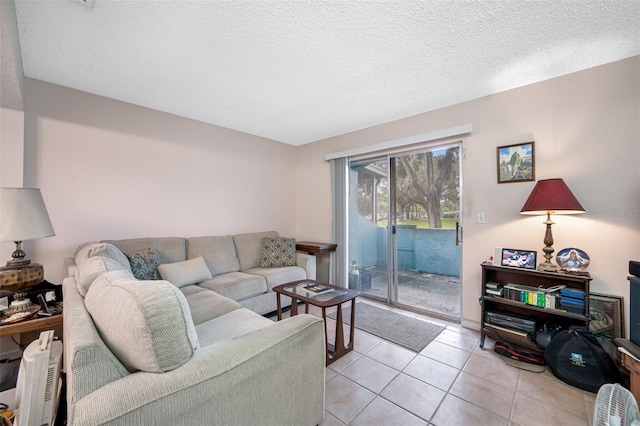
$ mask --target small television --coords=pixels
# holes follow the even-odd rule
[[[18,373],[15,398],[16,414],[16,426],[30,426],[53,425],[57,411],[61,386],[60,373],[62,365],[62,343],[54,339],[54,333],[52,329],[41,333],[38,339],[29,344],[25,350]]]

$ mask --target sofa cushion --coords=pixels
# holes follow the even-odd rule
[[[265,280],[262,276],[243,273],[244,272],[233,272],[216,276],[209,280],[202,282],[197,286],[215,291],[219,294],[236,301],[240,301],[251,297],[265,293],[267,290],[267,285]]]
[[[99,243],[95,241],[89,241],[91,242],[86,242],[79,246],[74,255],[74,262],[78,265],[85,260],[89,258],[89,254],[92,249]]]
[[[211,272],[209,270],[203,257],[196,258],[174,263],[164,264],[157,266],[161,277],[178,287],[195,284],[208,280],[212,278]]]
[[[189,360],[198,346],[197,336],[187,301],[179,289],[166,281],[141,281],[129,279],[120,271],[103,273],[92,284],[85,298],[85,305],[104,341],[114,354],[130,371],[165,372],[179,367]]]
[[[131,280],[135,279],[129,270],[125,269],[120,263],[109,257],[99,256],[92,256],[82,261],[78,266],[75,272],[75,277],[78,290],[82,296],[86,296],[87,292],[94,281],[100,274],[110,271],[122,271]]]
[[[154,248],[147,248],[139,252],[133,253],[125,253],[125,255],[129,261],[134,277],[140,280],[156,280],[160,279],[160,275],[157,269],[160,263],[158,253]]]
[[[245,308],[241,308],[210,320],[195,327],[202,347],[239,337],[250,332],[274,325],[272,321]]]
[[[109,243],[101,242],[88,242],[79,247],[74,256],[74,262],[79,266],[90,258],[98,256],[110,258],[121,265],[123,269],[125,269],[131,272],[129,261],[125,255],[115,246]]]
[[[296,266],[296,243],[294,238],[287,238],[279,237],[275,238],[269,237],[265,237],[262,241],[261,262],[259,267],[263,268],[291,266]]]
[[[160,264],[176,262],[186,260],[186,239],[178,237],[166,237],[162,238],[140,238],[120,240],[110,240],[104,241],[114,245],[120,249],[123,253],[134,253],[139,252],[147,248],[153,248],[157,250]]]
[[[291,267],[269,268],[252,268],[245,271],[245,273],[257,275],[264,277],[269,291],[275,286],[286,283],[299,280],[307,279],[306,273],[304,269],[297,266]]]
[[[204,292],[207,292],[208,290],[201,287],[197,285],[188,285],[180,288],[181,292],[187,297],[187,300],[191,295]]]
[[[233,236],[237,257],[239,261],[241,271],[251,268],[259,267],[260,265],[262,252],[262,242],[263,238],[268,237],[275,238],[279,237],[278,233],[274,231],[268,231],[270,232],[255,233],[239,234]]]
[[[205,289],[195,285],[192,285],[179,288],[185,296],[188,303],[193,321],[196,326],[202,323],[237,309],[242,308],[240,304],[211,290]]]
[[[232,236],[206,236],[202,237],[194,237],[187,239],[187,257],[190,259],[203,256],[210,271],[213,276],[225,273],[239,271],[240,266],[236,253],[234,242]]]

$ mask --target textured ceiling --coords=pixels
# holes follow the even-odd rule
[[[47,1],[16,0],[18,30],[25,76],[57,84],[295,145],[299,145],[383,123],[640,54],[640,2],[635,0],[513,1],[473,1],[451,0],[348,2],[296,1],[128,1],[96,0],[92,8],[77,0]]]
[[[20,58],[17,30],[15,23],[15,19],[7,20],[5,16],[10,15],[15,16],[15,11],[13,3],[3,1],[0,5],[0,105],[5,107],[20,110],[24,107],[20,80],[22,77],[22,69],[21,62],[14,59]]]

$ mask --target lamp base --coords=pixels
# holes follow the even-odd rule
[[[548,262],[543,262],[538,265],[537,268],[538,271],[551,272],[559,272],[559,270],[558,266],[552,263]]]
[[[547,213],[547,220],[543,222],[546,226],[544,241],[545,247],[542,249],[544,253],[545,261],[538,265],[537,270],[541,271],[550,272],[558,272],[558,266],[552,263],[551,261],[554,250],[552,246],[553,245],[552,226],[554,223],[550,217],[550,210]]]
[[[44,271],[42,265],[35,263],[30,263],[25,266],[10,266],[0,267],[0,290],[11,291],[17,291],[22,289],[31,287],[40,283],[44,280]]]

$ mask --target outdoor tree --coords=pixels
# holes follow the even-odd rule
[[[418,154],[408,157],[404,156],[398,157],[402,170],[397,172],[406,176],[410,189],[410,195],[414,202],[423,207],[427,213],[430,228],[442,228],[441,215],[441,204],[445,205],[452,209],[458,209],[457,170],[457,148],[450,148],[444,151],[430,152]]]
[[[415,198],[412,193],[411,188],[411,184],[408,179],[402,168],[397,171],[395,202],[397,212],[396,213],[406,220],[409,216],[411,209],[415,204]]]

